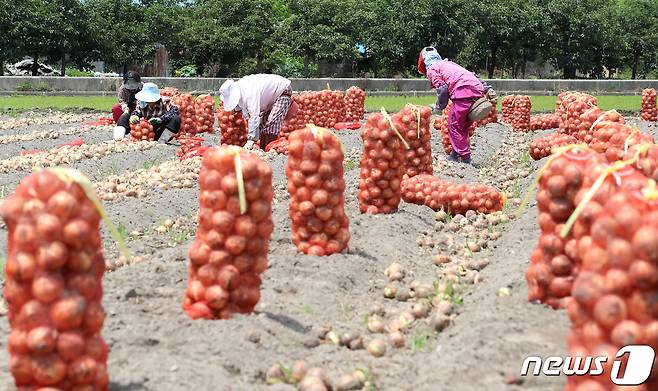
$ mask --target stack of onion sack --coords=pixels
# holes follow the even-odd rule
[[[627,152],[623,159],[625,161],[636,160],[634,167],[640,170],[647,177],[654,180],[658,180],[658,145],[652,144],[640,144],[629,147]]]
[[[530,130],[542,130],[555,129],[559,127],[560,121],[559,116],[552,114],[543,114],[545,115],[531,116],[530,125]]]
[[[178,132],[182,134],[193,135],[196,133],[196,128],[195,124],[196,114],[194,97],[190,94],[181,94],[174,96],[172,100],[175,105],[179,107],[180,113],[181,125],[180,132]]]
[[[570,93],[565,95],[561,101],[559,110],[556,110],[556,114],[561,115],[561,121],[559,129],[559,132],[576,136],[580,123],[580,118],[583,113],[597,105],[597,100],[592,95],[581,93]]]
[[[629,147],[640,144],[654,143],[654,138],[650,135],[642,132],[626,124],[615,122],[603,121],[593,125],[592,140],[589,145],[594,150],[605,155],[609,163],[610,162],[621,160]]]
[[[452,153],[452,147],[449,136],[448,121],[448,117],[445,115],[440,115],[435,118],[434,124],[434,128],[439,131],[440,131],[441,135],[441,140],[444,152],[449,155]]]
[[[511,123],[512,121],[514,109],[514,103],[516,96],[511,95],[503,97],[501,102],[502,106],[502,119],[501,119],[503,123]]]
[[[318,92],[305,92],[298,94],[293,94],[293,100],[297,103],[299,108],[297,114],[291,118],[284,121],[282,128],[280,137],[287,138],[289,134],[296,130],[303,129],[308,124],[317,124],[315,121],[316,111],[319,110],[318,98],[320,93]]]
[[[591,230],[577,242],[578,255],[582,260],[581,269],[573,284],[572,299],[566,306],[571,322],[568,344],[571,357],[607,357],[607,362],[603,366],[604,374],[600,376],[569,377],[565,390],[615,390],[622,389],[611,382],[611,372],[618,350],[629,345],[648,345],[658,352],[658,311],[655,304],[658,293],[658,194],[654,181],[643,178],[644,186],[640,190],[612,189],[600,189],[587,205],[592,212],[586,217],[578,217],[578,221],[584,218],[589,219]],[[652,373],[647,383],[632,389],[637,390],[658,390],[658,374],[655,370],[658,361],[654,360]],[[628,357],[619,359],[624,368]]]
[[[149,122],[148,120],[142,118],[139,122],[130,125],[131,131],[130,131],[132,139],[135,141],[153,141],[155,138],[155,134],[153,130],[153,126]]]
[[[317,109],[314,114],[312,123],[318,126],[329,128],[333,127],[336,123],[343,122],[345,118],[345,94],[340,91],[325,90],[318,93],[317,100]]]
[[[540,229],[539,241],[531,256],[531,263],[525,275],[528,285],[528,300],[532,302],[536,301],[547,304],[554,308],[564,307],[564,298],[570,295],[573,279],[579,270],[576,261],[576,242],[573,236],[574,231],[568,236],[564,238],[560,236],[560,231],[577,206],[576,195],[584,185],[585,173],[605,161],[602,156],[588,149],[574,148],[554,154],[541,170],[537,193],[538,222]]]
[[[358,122],[364,118],[365,110],[365,93],[362,89],[358,87],[353,86],[346,90],[345,97],[345,122]]]
[[[344,210],[344,193],[345,189],[342,146],[339,139],[329,130],[311,125],[310,126],[292,133],[289,137],[289,153],[286,169],[290,199],[289,213],[292,223],[292,241],[302,253],[322,256],[340,252],[347,248],[350,237],[347,217]]]
[[[402,125],[401,116],[397,115],[390,117],[384,113],[376,113],[369,115],[368,120],[360,132],[364,145],[364,152],[360,164],[360,178],[358,198],[360,211],[363,213],[376,214],[393,212],[397,210],[401,198],[400,186],[405,169],[405,149],[408,149],[408,145],[397,129],[393,127],[392,122],[396,127]]]
[[[656,89],[644,89],[642,92],[642,109],[641,116],[642,120],[647,121],[658,121],[657,98]]]
[[[572,136],[559,133],[554,133],[534,140],[530,143],[529,150],[530,156],[535,160],[540,160],[552,154],[553,149],[571,144],[577,144],[577,140]]]
[[[531,128],[530,124],[531,114],[531,100],[529,96],[517,96],[514,102],[514,106],[512,116],[512,127],[514,131],[529,131]]]
[[[9,368],[18,389],[58,389],[62,390],[83,389],[107,390],[108,384],[107,362],[108,349],[100,334],[105,316],[102,304],[102,277],[105,271],[99,227],[100,215],[79,184],[63,181],[49,169],[29,176],[22,181],[13,195],[4,201],[0,212],[8,227],[8,248],[4,294],[8,307],[8,317],[11,330],[8,338]]]
[[[625,121],[624,117],[614,110],[604,112],[596,106],[594,106],[584,112],[580,117],[580,122],[577,128],[577,132],[575,135],[578,140],[589,144],[593,141],[594,125],[604,121],[614,122],[623,124]]]
[[[208,149],[204,156],[199,176],[200,204],[196,237],[189,250],[190,263],[188,268],[189,278],[183,308],[191,319],[229,319],[233,313],[251,313],[260,298],[261,274],[268,268],[267,256],[270,236],[273,230],[272,213],[272,202],[273,196],[271,167],[254,155],[234,146]]]
[[[201,146],[204,140],[203,138],[195,137],[182,137],[178,139],[178,140],[181,145],[177,150],[176,155],[177,157],[181,158],[187,154],[191,149],[197,148]]]
[[[230,145],[243,146],[247,141],[248,130],[247,129],[247,122],[243,117],[241,111],[236,110],[234,111],[224,111],[222,103],[220,103],[218,109],[218,125],[220,132],[220,144],[225,145]]]
[[[195,121],[195,125],[197,133],[214,133],[214,124],[215,102],[212,96],[208,95],[199,95],[195,101],[195,108],[196,114]]]
[[[178,89],[171,87],[164,87],[166,88],[162,88],[160,91],[161,96],[170,97],[174,97],[178,95],[180,93]]]
[[[434,210],[442,209],[455,214],[464,214],[470,210],[482,213],[491,213],[502,210],[505,202],[502,193],[493,187],[481,184],[455,184],[430,175],[423,174],[402,181],[402,197],[405,202],[427,206]]]
[[[398,129],[411,146],[406,152],[406,171],[403,178],[407,178],[422,174],[433,174],[430,125],[431,115],[431,108],[424,106],[406,105],[401,112],[396,115],[401,116],[401,125]]]

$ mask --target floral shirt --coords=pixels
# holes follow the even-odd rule
[[[132,114],[137,116],[141,118],[149,119],[154,118],[160,118],[164,122],[168,121],[175,116],[180,116],[180,111],[177,105],[174,104],[172,100],[168,97],[162,97],[160,101],[156,102],[156,106],[152,108],[148,105],[143,109],[138,105]]]

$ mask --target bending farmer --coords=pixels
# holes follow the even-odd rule
[[[453,152],[447,160],[454,161],[460,161],[466,163],[471,163],[471,157],[468,130],[472,123],[469,119],[469,112],[473,103],[477,100],[487,95],[490,100],[495,100],[496,94],[494,90],[480,79],[476,75],[453,62],[448,60],[443,60],[435,48],[426,46],[420,53],[418,64],[418,69],[421,74],[426,74],[433,88],[437,89],[437,103],[436,108],[442,110],[447,106],[449,98],[453,104],[448,120],[449,134]]]
[[[292,89],[290,80],[277,75],[263,74],[254,74],[242,78],[237,81],[227,80],[220,88],[220,94],[225,111],[241,110],[244,118],[248,119],[248,141],[243,148],[252,149],[256,141],[260,141],[260,147],[264,149],[266,145],[277,139],[285,119],[294,112],[296,106],[292,98]]]
[[[135,95],[139,103],[138,108],[130,114],[123,114],[119,120],[118,125],[124,128],[124,135],[129,134],[129,124],[137,124],[141,118],[147,119],[153,126],[155,135],[155,139],[161,143],[166,143],[170,141],[180,129],[181,122],[179,108],[171,102],[170,98],[161,96],[159,89],[155,83],[145,83],[142,90]]]
[[[131,112],[136,109],[137,101],[134,95],[139,92],[143,87],[140,76],[137,72],[129,71],[124,75],[123,80],[118,92],[118,103],[112,106],[112,113],[114,122],[117,123],[122,114]]]

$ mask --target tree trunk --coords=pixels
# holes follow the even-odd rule
[[[496,46],[492,47],[490,51],[491,53],[491,60],[489,64],[488,75],[488,79],[493,79],[494,73],[496,67],[497,57],[497,53],[498,49]]]
[[[32,75],[33,76],[38,76],[38,54],[35,53],[33,56]]]
[[[310,59],[308,55],[305,55],[304,57],[303,72],[305,77],[310,77],[309,72],[311,71],[309,70],[310,64]]]
[[[4,59],[0,58],[0,76],[4,76]]]
[[[122,77],[123,76],[127,73],[128,69],[128,65],[125,63],[124,62],[123,69],[123,73]]]
[[[639,62],[639,59],[640,55],[638,51],[634,51],[633,57],[632,68],[632,74],[631,79],[636,79],[637,75],[637,71]]]
[[[574,67],[569,65],[565,65],[563,71],[563,78],[566,79],[575,79],[576,73],[576,71]]]
[[[61,77],[64,77],[66,74],[66,64],[65,55],[62,55],[61,62],[61,67],[60,71],[61,73]]]

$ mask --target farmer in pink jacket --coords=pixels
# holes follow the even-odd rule
[[[496,94],[492,87],[486,84],[473,73],[453,62],[448,60],[443,60],[435,48],[426,46],[420,53],[418,64],[418,69],[421,74],[426,74],[433,88],[437,89],[437,103],[436,108],[442,110],[446,107],[449,99],[454,103],[448,120],[450,139],[453,151],[447,160],[471,164],[471,157],[468,130],[472,122],[468,117],[470,108],[475,101],[486,94],[491,100],[495,100]]]

